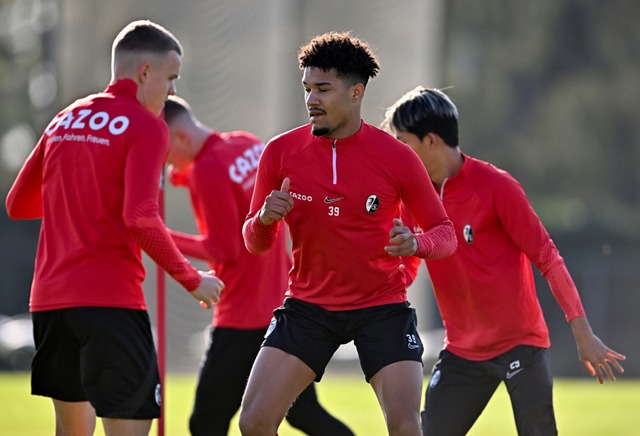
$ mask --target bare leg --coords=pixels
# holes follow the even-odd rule
[[[95,411],[88,401],[82,402],[68,402],[52,399],[54,408],[56,425],[55,436],[88,436],[92,435],[95,429],[96,421]]]
[[[254,363],[247,385],[241,408],[239,425],[243,436],[274,436],[292,403],[307,386],[315,379],[316,375],[306,364],[296,357],[279,349],[268,347],[262,347]]]
[[[370,379],[370,383],[373,388],[382,409],[387,425],[389,436],[421,436],[420,415],[420,407],[423,376],[421,363],[414,361],[401,361],[386,366]]]
[[[102,421],[106,436],[148,436],[151,427],[152,420],[121,419],[103,418]]]

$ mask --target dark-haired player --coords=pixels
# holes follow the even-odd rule
[[[171,165],[169,178],[174,184],[186,187],[189,191],[196,221],[200,234],[196,236],[170,230],[172,237],[183,254],[208,262],[209,266],[225,282],[225,289],[214,309],[208,349],[200,369],[194,405],[188,424],[192,435],[226,435],[233,417],[239,409],[248,376],[265,334],[275,308],[282,304],[286,288],[291,261],[286,248],[286,235],[281,233],[272,250],[259,256],[253,255],[245,249],[241,229],[248,210],[256,174],[257,164],[265,144],[254,135],[245,131],[219,132],[204,125],[196,117],[187,102],[173,95],[165,104],[164,116],[170,130],[171,137],[168,161]],[[308,435],[323,436],[353,436],[352,432],[341,422],[332,416],[319,404],[314,385],[310,385],[296,400],[287,417],[289,424]]]
[[[390,435],[419,435],[423,347],[417,332],[415,311],[409,306],[400,256],[414,255],[423,258],[436,258],[449,255],[455,250],[456,242],[452,227],[421,163],[411,149],[383,131],[362,121],[361,106],[368,80],[376,75],[379,69],[378,61],[365,42],[347,33],[330,32],[316,37],[300,49],[298,59],[310,123],[275,137],[267,145],[261,158],[249,214],[243,230],[246,245],[251,252],[259,254],[271,248],[277,237],[280,221],[284,218],[289,226],[292,242],[293,266],[284,305],[278,309],[250,376],[240,415],[240,427],[244,435],[274,435],[293,400],[312,382],[320,380],[327,364],[339,345],[354,341],[365,377],[376,393]],[[425,231],[415,236],[398,220],[401,201],[408,206]]]
[[[458,111],[449,97],[440,90],[418,87],[407,93],[388,109],[384,124],[413,149],[423,162],[455,227],[460,243],[452,257],[426,261],[446,333],[445,345],[434,368],[427,391],[423,419],[424,434],[430,436],[466,435],[502,381],[510,394],[518,435],[557,435],[552,397],[552,377],[549,361],[549,335],[535,289],[531,263],[543,274],[573,331],[580,359],[590,373],[602,383],[605,375],[611,380],[616,380],[610,365],[622,373],[620,362],[625,357],[608,348],[594,335],[588,322],[576,287],[557,248],[532,208],[520,184],[507,172],[460,152],[458,133]],[[416,273],[420,259],[408,258],[406,270],[410,277]]]

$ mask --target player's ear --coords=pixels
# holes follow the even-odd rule
[[[364,84],[360,83],[356,83],[355,85],[351,86],[351,96],[352,102],[358,102],[362,100],[364,93],[364,88],[365,90]]]
[[[179,144],[183,147],[184,147],[188,144],[188,140],[189,138],[185,131],[181,129],[172,129],[171,135],[172,141],[173,142]]]
[[[144,83],[146,80],[148,76],[150,68],[149,64],[145,62],[145,63],[140,64],[136,70],[136,78],[138,79],[139,83]]]
[[[428,133],[423,139],[422,143],[429,147],[434,147],[437,143],[437,142],[440,138],[437,134],[433,133]]]

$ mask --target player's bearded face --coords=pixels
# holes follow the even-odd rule
[[[316,136],[322,136],[330,132],[330,128],[326,126],[322,126],[312,125],[312,134]]]
[[[343,120],[346,116],[345,112],[349,105],[346,97],[348,88],[337,75],[336,69],[325,70],[315,67],[305,67],[303,74],[302,82],[305,92],[305,100],[313,135],[318,136],[332,135],[338,129],[342,126]]]

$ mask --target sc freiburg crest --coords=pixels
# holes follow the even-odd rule
[[[380,202],[379,198],[375,195],[370,195],[367,200],[366,203],[366,208],[367,212],[371,214],[375,212],[379,208]]]
[[[463,231],[463,235],[464,239],[468,244],[472,244],[474,240],[474,236],[472,226],[468,224],[464,226]]]

